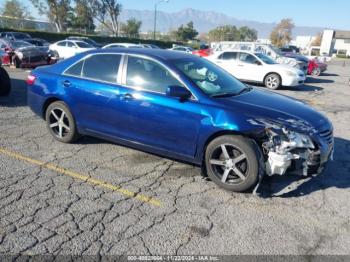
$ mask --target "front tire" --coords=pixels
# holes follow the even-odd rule
[[[10,78],[8,74],[5,69],[0,66],[0,96],[5,96],[9,95],[9,94],[11,90],[11,83]]]
[[[64,143],[71,143],[75,141],[80,137],[77,131],[75,120],[68,107],[65,103],[61,101],[57,101],[49,105],[46,111],[46,117],[47,127],[51,135],[57,140]]]
[[[320,68],[314,68],[311,73],[313,76],[320,76],[321,75],[321,71]]]
[[[247,138],[240,136],[225,135],[214,139],[207,147],[205,155],[205,163],[208,177],[219,186],[227,190],[237,192],[244,192],[256,185],[259,174],[259,163],[255,144]]]
[[[268,88],[274,90],[279,89],[282,83],[281,78],[278,74],[274,73],[271,73],[267,75],[264,80],[264,85]]]

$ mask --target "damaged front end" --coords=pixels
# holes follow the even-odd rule
[[[333,130],[330,123],[317,129],[311,127],[308,123],[282,119],[277,122],[273,122],[265,120],[257,119],[249,122],[265,126],[264,133],[261,143],[265,164],[265,173],[270,176],[275,175],[283,175],[287,173],[300,175],[304,176],[317,174],[321,173],[327,161],[332,158],[334,142],[333,139]],[[281,123],[291,124],[291,128],[286,127],[287,125]],[[301,131],[297,133],[298,128]]]
[[[262,144],[263,151],[267,158],[265,163],[266,167],[266,174],[270,176],[273,175],[283,175],[288,171],[306,176],[309,174],[309,169],[312,169],[320,164],[320,151],[315,146],[310,136],[298,133],[282,128],[277,132],[271,129],[266,129],[268,140]]]

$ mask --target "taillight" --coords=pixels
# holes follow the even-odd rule
[[[34,85],[36,78],[34,75],[29,74],[27,78],[26,83],[29,85]]]

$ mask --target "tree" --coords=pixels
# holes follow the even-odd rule
[[[22,4],[22,3],[17,0],[8,0],[10,1],[6,1],[5,5],[4,5],[2,14],[3,16],[7,16],[15,18],[23,19],[28,17],[28,15],[25,10],[26,9]]]
[[[88,6],[93,17],[111,31],[116,36],[118,36],[119,28],[119,24],[118,20],[122,7],[122,5],[115,0],[91,0],[89,1],[88,2]]]
[[[139,37],[139,33],[142,22],[137,20],[134,18],[127,20],[126,24],[124,24],[121,26],[121,30],[129,37],[131,37],[135,38]]]
[[[81,29],[85,29],[85,32],[93,32],[95,28],[93,17],[91,11],[88,7],[88,0],[75,0],[74,15],[73,19],[72,20],[72,27],[74,28]]]
[[[292,37],[292,29],[294,28],[294,24],[292,20],[292,19],[287,18],[289,19],[282,19],[278,25],[274,28],[270,35],[270,39],[273,45],[278,46],[276,47],[281,47],[287,44],[291,41]]]
[[[312,42],[311,45],[314,46],[321,46],[322,40],[323,35],[321,34],[323,33],[319,32]]]
[[[188,42],[186,41],[193,40],[198,34],[198,32],[194,29],[194,25],[192,21],[185,25],[187,26],[182,25],[175,31],[174,32],[176,39],[176,40],[181,41]]]
[[[40,14],[45,15],[49,18],[51,22],[55,23],[58,32],[61,32],[65,30],[69,22],[69,18],[71,17],[71,13],[70,0],[30,0],[33,4],[38,10]]]
[[[236,27],[237,26],[227,25],[223,25],[225,26],[220,26],[214,29],[210,30],[208,34],[210,42],[211,41],[217,41],[215,42],[222,41],[235,41],[239,40],[239,32]]]
[[[257,39],[257,31],[246,26],[242,26],[244,27],[240,27],[238,32],[239,36],[239,40],[242,41],[256,41]]]

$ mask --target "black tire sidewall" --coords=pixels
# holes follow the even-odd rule
[[[259,163],[257,151],[256,146],[250,139],[245,138],[241,136],[231,135],[226,135],[217,138],[210,142],[206,149],[205,156],[205,164],[208,177],[215,183],[220,187],[225,189],[229,191],[240,192],[244,192],[255,186],[258,180],[259,174]],[[209,162],[212,153],[216,148],[223,144],[231,144],[239,148],[246,154],[249,168],[247,178],[242,182],[238,184],[231,185],[223,183],[221,181],[214,173]]]
[[[5,96],[9,94],[11,90],[11,83],[10,78],[6,70],[0,66],[0,96]]]
[[[264,80],[264,83],[265,87],[266,87],[271,90],[276,90],[280,88],[282,83],[281,77],[278,74],[274,73],[270,73],[267,75],[266,76]],[[278,80],[278,84],[276,88],[272,88],[267,86],[267,78],[271,76],[273,76],[277,78]]]
[[[45,113],[45,116],[47,128],[52,136],[57,140],[64,143],[72,143],[78,139],[79,135],[77,131],[76,124],[75,120],[67,105],[63,102],[61,101],[57,101],[49,105]],[[68,118],[70,130],[67,136],[64,137],[60,139],[50,127],[50,122],[49,122],[51,110],[55,108],[57,108],[63,110]]]

